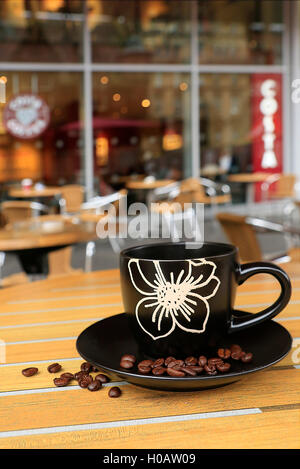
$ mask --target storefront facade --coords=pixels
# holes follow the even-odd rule
[[[297,102],[297,83],[300,73],[299,1],[248,1],[105,0],[2,0],[0,7],[0,75],[6,78],[6,105],[0,105],[0,182],[13,182],[27,177],[48,183],[80,182],[86,186],[87,197],[110,188],[119,188],[131,174],[180,179],[191,176],[221,176],[228,173],[262,171],[300,173],[298,132],[300,120],[300,106]]]

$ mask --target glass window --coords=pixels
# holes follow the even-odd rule
[[[100,180],[115,188],[125,182],[129,175],[152,176],[159,179],[170,178],[179,180],[188,169],[186,166],[190,163],[190,153],[189,149],[190,135],[189,115],[190,111],[190,94],[189,75],[177,73],[94,73],[93,78],[94,122],[95,171]]]
[[[263,64],[268,65],[281,64],[282,60],[283,6],[281,1],[238,0],[230,2],[226,0],[212,1],[201,0],[198,4],[199,18],[199,61],[203,64]]]
[[[0,106],[0,168],[1,182],[16,181],[29,177],[35,181],[42,181],[49,184],[58,184],[66,182],[83,182],[82,171],[84,167],[82,150],[83,150],[82,132],[79,123],[81,116],[81,104],[82,86],[80,73],[28,72],[7,72],[7,104]],[[46,120],[45,125],[40,120]]]
[[[200,76],[200,131],[202,175],[218,175],[226,173],[243,173],[255,171],[282,172],[282,78],[280,74],[207,74]]]
[[[188,63],[190,59],[190,1],[184,2],[161,0],[130,1],[126,0],[89,0],[89,22],[92,40],[92,54],[94,62],[149,63]]]
[[[79,62],[82,58],[83,14],[83,2],[79,0],[0,0],[0,60],[4,62]]]

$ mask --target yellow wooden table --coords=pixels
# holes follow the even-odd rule
[[[122,302],[119,283],[119,271],[113,270],[68,276],[36,282],[27,287],[19,286],[0,291],[0,335],[2,351],[6,350],[6,361],[0,365],[0,448],[78,448],[127,449],[182,448],[188,449],[215,448],[300,448],[300,407],[299,400],[300,378],[300,263],[292,262],[283,266],[292,277],[293,291],[291,302],[276,319],[293,335],[293,347],[289,355],[271,368],[249,375],[240,381],[222,388],[193,392],[177,392],[155,391],[136,387],[125,382],[118,383],[123,392],[119,399],[108,398],[108,389],[116,383],[109,383],[98,392],[92,393],[74,384],[59,389],[53,385],[53,376],[46,371],[50,363],[61,362],[64,371],[77,372],[83,360],[78,355],[75,346],[76,338],[83,329],[102,318],[122,312]],[[255,312],[267,303],[271,303],[278,294],[278,284],[269,276],[257,276],[239,288],[236,304],[239,308]],[[20,370],[31,366],[38,366],[39,374],[25,379]]]

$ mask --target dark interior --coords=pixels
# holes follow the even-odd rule
[[[145,245],[127,249],[123,251],[122,255],[126,257],[149,260],[179,260],[204,258],[220,256],[221,255],[227,255],[235,251],[235,247],[228,244],[214,243],[205,243],[201,246],[197,243],[162,243],[160,244]],[[193,244],[195,244],[195,248],[192,248]]]

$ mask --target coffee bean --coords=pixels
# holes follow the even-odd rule
[[[244,363],[250,363],[252,361],[253,355],[252,353],[248,352],[249,353],[243,352],[242,351],[241,357],[241,361]]]
[[[231,366],[230,363],[226,362],[225,363],[219,364],[216,365],[217,370],[221,372],[221,373],[228,372]]]
[[[95,376],[95,380],[99,380],[102,384],[110,382],[110,380],[106,375],[102,374],[99,374]]]
[[[54,363],[50,365],[49,365],[47,369],[49,373],[56,373],[60,371],[62,367],[59,363]]]
[[[75,373],[74,378],[75,380],[79,381],[83,376],[88,375],[88,373],[83,371],[78,371],[80,372]]]
[[[167,357],[165,360],[165,364],[167,367],[169,363],[176,360],[174,357],[170,356],[171,357]]]
[[[124,360],[130,361],[134,363],[135,363],[136,359],[136,357],[134,355],[130,354],[126,354],[121,357],[121,361]]]
[[[92,365],[92,370],[90,371],[94,372],[98,372],[99,370],[97,367],[93,366]]]
[[[146,374],[150,373],[151,369],[151,367],[149,366],[145,366],[138,364],[138,368],[139,372],[144,373],[142,374]]]
[[[166,372],[166,368],[161,366],[156,366],[158,367],[154,367],[152,370],[153,375],[159,376],[165,374]]]
[[[121,396],[121,391],[119,387],[114,387],[110,388],[110,389],[108,393],[109,397],[113,398],[117,398]]]
[[[237,344],[234,344],[230,346],[230,348],[231,352],[235,352],[237,351],[242,352],[242,348]]]
[[[147,359],[149,360],[144,360],[140,362],[139,362],[138,366],[147,367],[151,367],[153,365],[154,361],[152,360]]]
[[[208,364],[204,366],[204,368],[205,372],[209,375],[216,375],[217,373],[216,367],[215,366],[211,364],[209,366]]]
[[[122,359],[120,363],[120,365],[121,367],[126,369],[130,369],[134,366],[134,362],[128,360]]]
[[[235,360],[240,360],[242,354],[242,350],[239,350],[237,349],[231,352],[231,358]]]
[[[212,357],[214,358],[209,358],[207,362],[208,365],[213,365],[215,366],[217,364],[222,364],[223,362],[223,360],[222,359],[217,357]]]
[[[81,364],[81,371],[83,371],[89,373],[92,369],[92,365],[90,363],[86,362],[85,362]]]
[[[79,386],[83,388],[87,388],[89,384],[93,381],[93,379],[91,375],[85,375],[83,376],[82,376],[80,380],[78,382]]]
[[[32,367],[31,368],[27,368],[22,370],[22,374],[26,377],[30,377],[38,373],[38,368]]]
[[[173,366],[177,366],[181,367],[184,366],[184,361],[182,360],[172,360],[174,361],[169,362],[167,366],[171,368],[175,367]]]
[[[191,368],[193,370],[198,374],[199,374],[203,371],[203,367],[195,365],[192,365],[188,367]]]
[[[202,367],[204,367],[207,363],[207,359],[206,357],[202,355],[202,356],[199,357],[198,361],[198,365]]]
[[[196,357],[190,356],[192,357],[188,357],[184,360],[185,364],[189,366],[190,365],[195,366],[193,365],[197,365],[198,361]]]
[[[61,374],[60,378],[61,377],[62,378],[66,378],[70,380],[74,379],[74,375],[71,373],[66,372],[66,373]]]
[[[63,387],[68,385],[70,381],[70,379],[64,377],[60,377],[58,378],[54,378],[53,383],[54,381],[55,386],[59,387]]]
[[[91,392],[97,391],[102,387],[102,383],[98,380],[94,379],[96,380],[93,380],[90,384],[89,383],[87,387],[89,391],[93,391]]]
[[[176,367],[168,367],[167,370],[167,374],[172,377],[184,377],[185,375],[185,373]]]
[[[152,363],[152,368],[161,367],[163,366],[165,361],[164,358],[160,358],[156,360],[155,360],[153,364]]]
[[[198,373],[194,370],[193,370],[192,366],[186,366],[179,369],[182,371],[187,375],[192,376],[196,376],[197,374]]]
[[[219,348],[217,352],[218,356],[223,359],[227,359],[230,358],[231,354],[231,350],[227,348]]]

